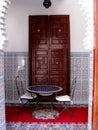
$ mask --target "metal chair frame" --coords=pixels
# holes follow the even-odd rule
[[[15,80],[17,91],[19,98],[20,102],[24,105],[28,103],[30,103],[38,96],[35,94],[31,93],[26,90],[24,90],[23,85],[23,81],[21,77],[20,76],[16,76]],[[25,101],[25,102],[24,103],[24,101]]]
[[[66,95],[56,96],[56,100],[60,102],[63,102],[64,108],[63,108],[61,112],[60,110],[60,114],[66,109],[73,117],[73,114],[71,110],[70,111],[69,107],[66,106],[68,105],[72,105],[73,104],[73,100],[76,86],[76,76],[72,81],[72,86],[71,84],[72,88],[72,92],[69,97],[69,95]],[[64,98],[68,97],[69,99],[69,100],[68,102],[65,98],[65,102],[63,99],[62,101],[58,99],[60,98],[58,97],[63,97],[61,98],[66,97]]]

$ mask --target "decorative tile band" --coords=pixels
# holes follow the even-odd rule
[[[38,123],[40,124],[36,123],[30,123],[32,124],[28,123],[24,123],[18,122],[16,123],[10,122],[6,124],[7,128],[7,130],[17,130],[18,129],[23,130],[27,130],[25,129],[30,130],[87,130],[88,129],[88,125],[86,122],[85,124],[81,123],[76,124],[74,123],[69,123],[71,124],[65,123],[60,124],[62,123],[47,123],[49,124],[43,123]]]

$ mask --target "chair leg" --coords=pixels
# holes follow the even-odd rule
[[[72,117],[74,117],[74,116],[71,110],[67,107],[65,109],[69,112]]]
[[[67,108],[64,107],[60,112],[61,115],[65,110]]]
[[[65,110],[66,109],[73,118],[74,116],[72,112],[66,105],[66,103],[64,103],[64,107],[60,113],[60,114],[64,112]]]
[[[21,99],[21,103],[24,108],[28,102],[28,101],[25,102],[25,104],[23,99]]]

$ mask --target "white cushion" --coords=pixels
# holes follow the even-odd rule
[[[63,96],[56,96],[56,100],[59,101],[71,101],[71,100],[70,96],[66,95],[61,95]]]
[[[37,97],[37,95],[33,93],[26,92],[26,93],[21,96],[20,98],[23,99],[33,99]]]

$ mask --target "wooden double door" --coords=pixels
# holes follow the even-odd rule
[[[49,15],[51,16],[44,15],[38,16],[40,15],[36,16],[29,16],[29,85],[40,85],[44,84],[51,85],[57,85],[62,87],[63,89],[62,94],[66,94],[65,93],[69,94],[70,86],[70,33],[69,16],[67,15]]]

